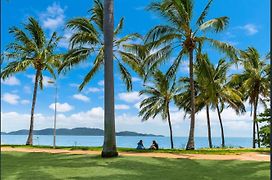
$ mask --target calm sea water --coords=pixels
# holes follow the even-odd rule
[[[170,141],[169,137],[160,137],[138,136],[117,136],[117,146],[120,147],[136,148],[138,140],[143,140],[145,147],[150,147],[152,140],[156,140],[161,148],[170,148]],[[62,136],[58,135],[56,140],[57,146],[102,146],[103,142],[103,136]],[[226,137],[225,140],[226,146],[237,147],[251,147],[251,138],[231,137],[232,138]],[[25,144],[27,137],[26,135],[1,135],[1,144],[16,144],[20,145]],[[34,145],[52,145],[53,141],[53,136],[47,135],[35,135],[33,139]],[[187,141],[187,137],[174,137],[174,144],[175,148],[185,148]],[[195,137],[195,144],[196,148],[201,148],[208,147],[208,142],[206,137]],[[218,136],[213,139],[213,146],[220,146],[221,140]]]

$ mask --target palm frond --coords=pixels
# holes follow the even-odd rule
[[[92,68],[84,78],[83,82],[80,84],[79,89],[80,91],[87,85],[94,75],[98,72],[99,68],[103,65],[104,59],[103,60],[104,56],[104,52],[102,48],[99,53],[96,57],[95,62],[94,60],[94,64]]]
[[[219,32],[225,29],[225,28],[228,24],[229,22],[229,18],[225,16],[217,18],[215,18],[207,21],[200,25],[199,29],[204,31],[211,30],[212,30],[216,32]]]
[[[91,17],[91,21],[94,21],[95,23],[99,28],[102,33],[103,31],[103,8],[104,10],[103,5],[101,0],[94,0],[94,7],[88,12],[91,12],[92,16]]]
[[[14,61],[9,63],[1,72],[1,78],[4,79],[8,78],[9,77],[18,72],[22,72],[26,70],[31,64],[32,66],[32,62],[34,62],[30,59],[31,60],[25,59],[27,60],[19,61]]]
[[[228,56],[233,62],[237,62],[239,59],[237,55],[239,52],[240,51],[231,45],[227,43],[212,39],[208,38],[204,38],[204,40],[208,41],[211,45],[227,55],[228,55]]]
[[[29,32],[32,36],[35,43],[38,48],[42,48],[44,45],[46,41],[45,35],[42,28],[41,27],[37,21],[32,17],[31,17],[27,20],[29,20],[29,23],[25,25],[25,27]]]
[[[121,19],[118,24],[115,30],[114,31],[114,35],[116,35],[120,33],[122,31],[124,22],[124,18],[121,18]]]
[[[185,50],[182,50],[177,57],[174,62],[168,70],[166,74],[166,75],[168,78],[172,78],[176,73],[179,66],[182,60],[182,58],[185,52]]]
[[[121,76],[123,80],[124,82],[125,80],[127,91],[131,91],[132,89],[132,79],[131,75],[127,69],[119,62],[118,61],[118,65],[120,70]]]
[[[81,62],[86,61],[87,57],[89,57],[92,52],[94,52],[94,50],[89,48],[79,47],[80,48],[70,50],[64,57],[64,61],[61,65],[58,70],[59,73],[64,70],[64,71],[69,70],[75,65],[80,63]]]
[[[204,23],[204,20],[206,17],[210,7],[213,0],[209,0],[209,1],[204,9],[201,14],[196,23],[196,24],[200,26],[200,25]]]

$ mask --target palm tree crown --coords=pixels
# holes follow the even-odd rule
[[[77,64],[87,60],[92,54],[96,56],[93,63],[93,67],[91,69],[85,77],[79,88],[81,91],[86,85],[98,71],[104,63],[104,46],[103,31],[104,33],[103,24],[103,10],[104,8],[102,2],[99,0],[94,0],[94,7],[90,10],[91,14],[91,18],[77,18],[70,20],[67,24],[67,28],[68,28],[74,31],[74,33],[70,39],[70,44],[71,48],[65,57],[65,61],[58,71],[67,70]],[[126,42],[134,39],[139,37],[138,34],[130,34],[121,38],[118,37],[123,27],[124,19],[123,17],[119,22],[117,26],[114,31],[114,35],[113,46],[114,58],[117,62],[122,78],[126,84],[127,90],[132,90],[131,76],[121,59],[118,59],[120,50],[122,45]]]

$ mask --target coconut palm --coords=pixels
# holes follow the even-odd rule
[[[242,92],[244,96],[244,100],[248,100],[250,104],[253,109],[253,148],[257,147],[256,146],[256,130],[257,128],[258,142],[258,147],[260,147],[258,122],[256,122],[258,105],[260,102],[265,105],[265,98],[269,96],[269,75],[268,71],[269,67],[266,62],[266,59],[262,60],[257,50],[253,47],[249,47],[249,48],[241,52],[241,61],[243,65],[244,69],[242,73],[233,75],[230,84]]]
[[[33,136],[34,114],[37,94],[38,84],[41,90],[43,87],[43,72],[47,71],[55,78],[54,68],[60,65],[61,54],[56,54],[55,50],[60,39],[57,35],[55,31],[47,41],[45,34],[43,30],[39,24],[34,18],[30,17],[27,24],[24,24],[24,30],[14,27],[10,28],[9,32],[14,36],[15,40],[6,47],[8,52],[4,55],[7,59],[11,59],[15,61],[8,62],[7,66],[3,70],[1,74],[1,78],[5,79],[19,72],[24,72],[30,67],[34,68],[36,72],[35,77],[33,95],[32,101],[31,112],[30,124],[29,133],[26,144],[31,146],[33,143]]]
[[[145,95],[149,96],[145,98],[140,104],[140,110],[139,115],[142,116],[142,120],[145,121],[152,117],[153,118],[154,118],[159,114],[161,114],[162,119],[168,121],[169,128],[170,132],[170,138],[171,146],[172,150],[174,148],[172,132],[171,118],[170,115],[169,105],[177,93],[179,89],[176,85],[175,78],[170,79],[164,74],[161,71],[157,70],[153,73],[151,84],[153,85],[144,85],[144,90],[140,91],[140,95]]]
[[[218,116],[220,125],[222,142],[222,147],[226,146],[225,145],[224,131],[223,124],[221,114],[226,104],[227,105],[235,110],[237,114],[245,111],[245,109],[242,100],[242,94],[237,90],[228,86],[227,81],[226,75],[229,65],[224,59],[221,59],[216,67],[209,60],[207,55],[201,55],[201,58],[197,58],[197,63],[195,66],[195,74],[196,78],[195,82],[196,86],[195,90],[196,102],[196,113],[203,109],[206,108],[208,130],[209,146],[212,147],[211,138],[210,125],[209,108],[216,109]],[[187,91],[181,93],[175,97],[175,101],[179,108],[183,108],[187,112],[191,114],[190,104],[189,97],[191,93],[187,89]],[[188,83],[185,87],[189,88],[188,80],[181,79],[180,81],[183,83]]]
[[[196,20],[194,25],[192,21],[193,17],[193,0],[163,0],[151,3],[148,8],[156,12],[161,16],[169,22],[165,25],[159,25],[153,28],[147,35],[145,41],[151,43],[157,47],[164,45],[170,45],[173,51],[178,52],[178,54],[167,75],[172,76],[176,71],[184,55],[188,55],[189,57],[190,82],[191,100],[191,119],[188,143],[187,144],[186,149],[194,149],[194,140],[195,118],[195,103],[193,63],[194,61],[194,53],[200,50],[203,43],[208,43],[223,52],[230,56],[234,60],[236,57],[236,50],[230,45],[226,43],[221,42],[205,36],[205,32],[214,32],[218,33],[225,29],[228,24],[229,18],[225,16],[208,20],[206,21],[207,15],[212,2],[212,0],[210,0],[203,10],[200,15]]]
[[[66,27],[74,32],[70,39],[70,49],[64,58],[64,62],[60,68],[59,67],[59,72],[64,71],[64,72],[70,69],[74,66],[87,60],[90,56],[95,56],[92,67],[85,77],[80,86],[79,85],[79,90],[83,89],[104,64],[105,44],[104,40],[105,36],[108,32],[104,32],[103,19],[104,18],[103,14],[104,8],[102,0],[95,0],[93,8],[90,10],[91,16],[90,18],[81,17],[73,19],[68,22]],[[119,68],[120,72],[122,78],[126,84],[127,90],[132,90],[131,75],[125,66],[125,63],[121,61],[118,57],[120,56],[119,52],[123,44],[135,39],[135,38],[139,38],[139,34],[130,34],[120,38],[120,34],[123,28],[124,18],[122,18],[119,22],[117,26],[114,31],[113,38],[113,57],[117,64]],[[105,4],[109,2],[104,1]]]

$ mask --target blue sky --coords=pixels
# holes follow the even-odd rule
[[[59,51],[66,51],[68,46],[68,39],[72,33],[64,29],[65,24],[69,19],[82,16],[87,17],[90,15],[87,11],[92,7],[93,0],[62,0],[57,1],[53,0],[40,1],[30,0],[11,0],[9,1],[1,1],[1,13],[2,18],[1,31],[1,51],[5,51],[5,46],[13,40],[8,32],[8,28],[14,26],[21,27],[22,23],[26,22],[28,17],[32,16],[38,19],[48,35],[54,31],[56,31],[65,38],[60,43]],[[65,75],[61,76],[58,82],[59,93],[58,100],[59,98],[58,128],[87,127],[94,127],[103,128],[103,70],[100,71],[82,92],[77,91],[77,87],[91,66],[93,58],[89,58],[86,62],[79,65]],[[225,1],[215,0],[208,15],[208,19],[214,17],[227,16],[231,19],[228,27],[224,32],[210,36],[232,44],[238,48],[244,49],[250,46],[256,47],[262,56],[268,53],[269,49],[270,29],[269,14],[270,0],[231,0]],[[30,69],[26,72],[17,74],[13,77],[1,83],[1,114],[2,118],[1,127],[1,131],[9,131],[21,129],[28,129],[33,85],[33,79],[34,71]],[[141,82],[137,76],[133,73],[133,92],[127,93],[117,69],[115,67],[115,90],[116,112],[116,127],[117,131],[129,130],[145,133],[150,133],[168,135],[168,127],[167,123],[163,122],[160,117],[144,122],[137,116],[138,112],[138,104],[142,98],[138,96],[138,91],[141,90]],[[150,29],[156,25],[167,23],[156,14],[146,11],[145,8],[151,1],[141,0],[134,1],[128,0],[115,0],[115,24],[121,17],[125,17],[124,29],[122,35],[137,32],[143,35]],[[35,129],[39,129],[52,127],[53,115],[54,87],[45,82],[45,87],[43,91],[39,91],[36,106],[36,114]],[[251,136],[251,118],[249,112],[241,116],[237,116],[232,110],[228,109],[223,112],[223,114],[226,136]],[[174,135],[179,136],[188,136],[189,122],[187,118],[183,119],[184,113],[171,106],[171,113],[174,129]],[[206,136],[206,129],[205,112],[200,112],[197,116],[196,136]],[[218,120],[215,112],[211,112],[213,136],[220,136]],[[210,47],[205,47],[213,63],[217,63],[219,57],[225,57]],[[207,1],[195,1],[194,17],[199,16]],[[182,65],[179,70],[179,76],[187,75],[188,71],[187,66],[188,62],[185,57]],[[242,70],[239,66],[237,70],[233,65],[230,73],[238,72]],[[45,74],[46,76],[45,81],[50,79],[49,74]]]

